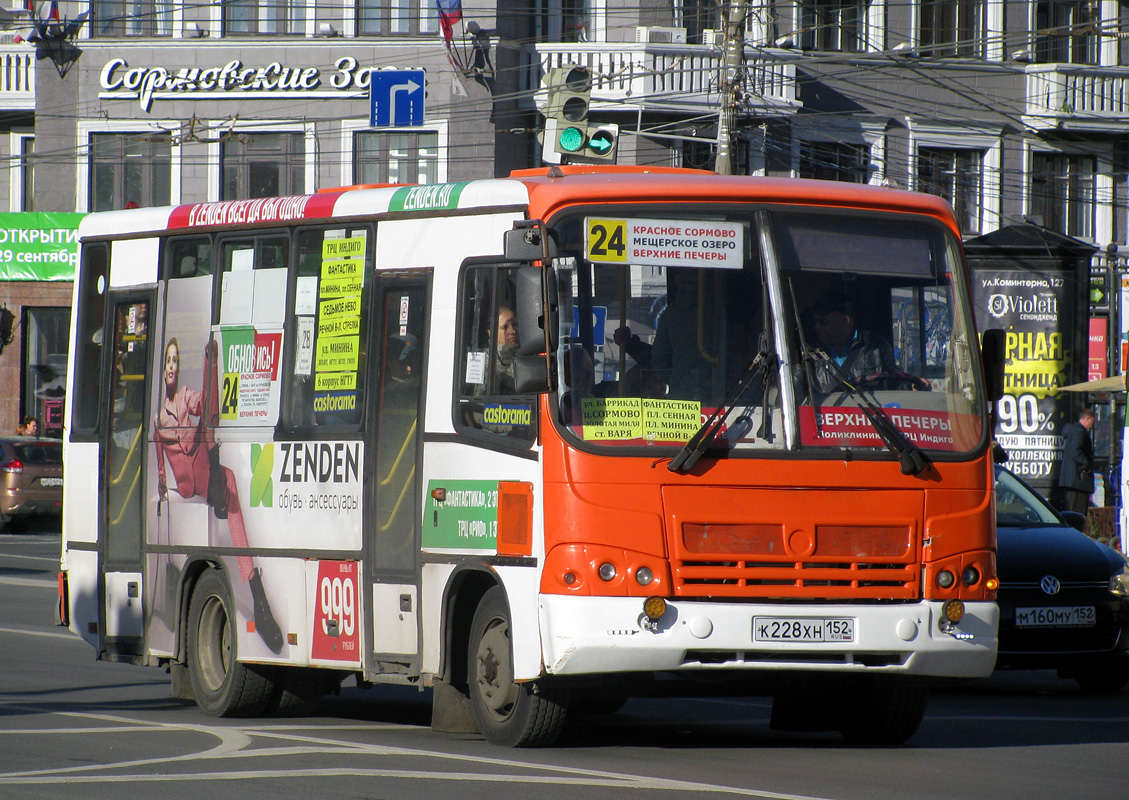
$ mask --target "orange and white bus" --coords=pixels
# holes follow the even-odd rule
[[[988,415],[999,367],[973,331],[966,268],[950,207],[936,197],[850,184],[744,177],[662,168],[568,166],[514,173],[510,178],[426,186],[355,187],[310,195],[89,214],[82,223],[69,378],[60,614],[105,659],[169,668],[175,693],[215,715],[278,714],[350,679],[431,687],[436,729],[475,730],[500,745],[547,745],[559,734],[571,704],[612,709],[629,696],[713,693],[772,695],[775,728],[840,731],[852,742],[902,742],[918,728],[931,683],[989,675],[996,659],[995,554]]]

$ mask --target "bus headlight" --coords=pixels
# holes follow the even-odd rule
[[[642,586],[646,586],[651,584],[655,576],[649,567],[643,566],[635,571],[635,578],[637,583]]]
[[[598,568],[598,574],[601,579],[606,582],[611,581],[616,577],[617,571],[615,565],[610,562],[603,562]]]

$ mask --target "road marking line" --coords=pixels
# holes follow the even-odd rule
[[[185,780],[251,780],[342,776],[446,781],[455,780],[525,784],[601,787],[736,795],[771,800],[827,800],[822,798],[627,774],[452,753],[342,741],[315,735],[321,726],[253,726],[238,728],[194,724],[160,723],[104,713],[63,712],[41,707],[42,712],[68,717],[121,723],[123,733],[145,730],[193,731],[217,736],[222,740],[216,747],[196,753],[170,757],[22,772],[0,773],[0,785],[92,784],[161,782]],[[472,762],[478,765],[553,773],[549,775],[471,773],[452,773],[365,768],[291,769],[148,775],[144,774],[84,775],[76,773],[192,762],[212,759],[290,757],[296,754],[323,754],[327,752],[368,756],[422,757],[448,761]],[[301,742],[307,746],[246,749],[254,743],[255,734],[262,737]],[[372,726],[346,726],[350,730],[363,731]],[[287,733],[305,729],[309,734]],[[417,727],[404,725],[393,728],[413,729]],[[25,711],[34,706],[20,706]]]
[[[75,634],[70,632],[65,633],[53,631],[11,628],[7,627],[0,627],[0,633],[20,634],[24,635],[66,639],[78,642],[85,641]]]
[[[23,578],[7,576],[0,576],[0,584],[9,585],[39,588],[46,588],[57,589],[58,584],[56,579],[45,579]]]

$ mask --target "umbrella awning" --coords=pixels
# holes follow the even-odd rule
[[[1059,387],[1059,391],[1084,392],[1099,392],[1126,391],[1126,375],[1120,375]]]

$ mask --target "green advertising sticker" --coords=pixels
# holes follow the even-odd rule
[[[390,211],[457,209],[462,190],[467,186],[469,182],[454,183],[414,186],[396,190],[390,201],[389,207]]]
[[[79,247],[77,233],[79,223],[86,214],[67,212],[13,212],[0,214],[0,281],[69,281],[75,278]]]
[[[437,549],[466,549],[496,551],[498,487],[498,481],[480,480],[431,480],[428,484],[422,539],[422,547]],[[434,489],[444,489],[445,499],[441,502],[433,498]]]

